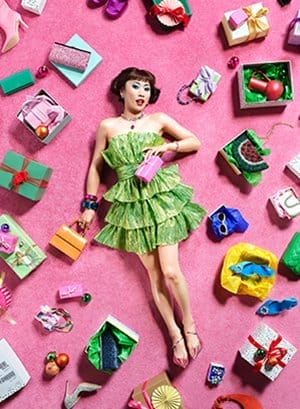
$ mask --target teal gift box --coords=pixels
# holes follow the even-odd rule
[[[114,317],[109,314],[100,327],[89,340],[85,351],[90,362],[96,369],[109,374],[113,373],[123,362],[127,360],[137,345],[139,338],[138,334]],[[108,330],[110,332],[115,341],[117,352],[111,345],[104,345],[103,333]],[[115,352],[116,354],[115,363],[116,363],[115,367],[110,369],[104,367],[104,354],[108,354],[110,359]]]
[[[18,237],[18,239],[14,253],[9,254],[0,252],[0,256],[5,262],[16,274],[20,279],[24,278],[42,263],[47,257],[46,255],[27,234],[13,218],[3,213],[0,217],[0,225],[4,224],[8,224],[9,228],[9,233]]]
[[[21,195],[31,200],[36,201],[40,200],[45,192],[49,180],[53,171],[52,169],[40,163],[13,151],[7,151],[1,164],[0,165],[0,186],[9,190],[12,190]]]

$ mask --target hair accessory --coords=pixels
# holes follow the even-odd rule
[[[215,401],[212,409],[223,409],[223,407],[222,403],[230,401],[235,403],[239,406],[236,408],[243,409],[263,409],[263,408],[260,402],[255,398],[249,395],[239,394],[226,394],[228,395],[219,396]]]
[[[46,305],[40,307],[40,311],[38,313],[34,318],[38,320],[42,325],[44,329],[50,332],[54,331],[63,332],[70,332],[73,328],[73,323],[71,319],[71,315],[68,312],[61,308],[51,308]]]

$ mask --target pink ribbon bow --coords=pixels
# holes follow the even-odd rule
[[[143,405],[140,401],[131,400],[130,402],[129,400],[128,406],[129,408],[138,409],[149,409]]]

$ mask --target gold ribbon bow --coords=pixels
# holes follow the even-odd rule
[[[246,7],[242,7],[243,11],[247,14],[248,18],[247,22],[248,26],[249,34],[247,40],[250,41],[256,38],[259,32],[262,32],[269,29],[269,25],[260,19],[265,16],[269,11],[269,9],[265,7],[261,7],[258,11],[254,12],[253,7],[254,6],[250,6]]]

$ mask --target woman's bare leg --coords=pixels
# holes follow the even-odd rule
[[[201,350],[201,346],[199,338],[197,334],[194,321],[192,315],[187,285],[185,278],[180,268],[178,257],[178,244],[173,245],[163,246],[158,247],[159,261],[162,273],[182,313],[182,320],[186,341],[190,356],[195,359]]]
[[[174,355],[173,359],[174,363],[184,368],[188,363],[188,358],[183,337],[179,328],[176,322],[169,292],[164,279],[159,262],[158,253],[156,249],[154,252],[145,254],[139,255],[140,259],[147,271],[150,281],[153,298],[156,305],[167,327],[173,345]]]

